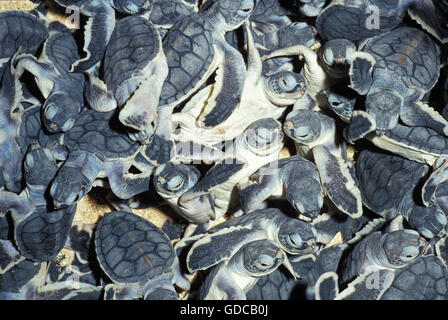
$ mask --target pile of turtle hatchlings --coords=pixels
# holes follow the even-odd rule
[[[41,3],[31,12],[4,11],[0,15],[0,299],[370,299],[448,299],[448,78],[447,73],[448,1],[309,0],[53,0],[52,5],[80,28],[48,20],[48,8]],[[92,190],[102,190],[111,208],[95,226],[73,221],[78,202]],[[169,205],[176,214],[169,227],[160,228],[130,210],[149,198]],[[62,264],[61,251],[67,252]]]

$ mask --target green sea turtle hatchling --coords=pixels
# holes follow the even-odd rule
[[[152,168],[140,166],[138,161],[146,159],[137,157],[141,151],[142,145],[130,139],[116,117],[114,117],[114,111],[107,112],[99,112],[86,108],[79,116],[72,129],[64,134],[63,141],[69,152],[68,157],[52,182],[50,190],[50,194],[56,207],[60,207],[76,203],[90,190],[97,179],[107,178],[112,192],[117,196],[123,199],[128,199],[137,194],[148,190]],[[129,168],[133,165],[142,171],[139,173],[130,173]]]
[[[201,176],[200,172],[192,166],[179,163],[168,162],[159,166],[155,170],[153,179],[156,192],[163,198],[184,218],[190,222],[199,224],[208,222],[215,219],[213,200],[209,194],[205,194],[201,196],[185,202],[181,201],[181,195],[194,186],[199,180]]]
[[[19,48],[26,53],[35,54],[37,50],[48,36],[48,32],[46,23],[30,13],[22,11],[17,11],[13,10],[0,12],[0,39],[2,39],[0,43],[0,80],[6,65]]]
[[[360,51],[353,54],[350,59],[350,79],[351,87],[361,95],[366,95],[365,110],[373,118],[377,131],[381,132],[394,128],[400,118],[405,125],[431,128],[444,136],[448,134],[448,122],[437,112],[429,106],[421,101],[424,95],[434,87],[438,80],[440,73],[439,48],[428,35],[418,29],[407,27],[402,27],[377,36],[368,40],[360,47]]]
[[[260,206],[262,202],[270,197],[285,197],[299,214],[311,219],[315,218],[320,212],[323,205],[323,201],[324,193],[322,188],[318,171],[314,163],[298,155],[277,160],[266,165],[250,176],[248,183],[238,185],[240,202],[243,211],[249,212]]]
[[[348,255],[343,261],[342,266],[341,282],[346,284],[352,281],[357,277],[364,274],[370,274],[378,271],[382,269],[395,269],[400,268],[414,261],[422,255],[427,243],[416,231],[407,229],[402,229],[383,233],[379,231],[370,234],[363,239],[354,246]]]
[[[46,195],[48,186],[58,170],[58,166],[53,156],[49,150],[36,145],[31,145],[25,157],[24,164],[25,179],[27,187],[18,195],[14,193],[5,191],[0,192],[0,212],[10,211],[14,226],[14,238],[17,246],[24,256],[34,261],[47,261],[53,259],[65,245],[74,216],[76,210],[76,206],[72,206],[53,210],[47,206],[47,202]]]
[[[105,52],[104,61],[102,65],[102,78],[104,82],[92,74],[89,74],[89,81],[86,91],[86,98],[93,109],[103,112],[111,111],[118,106],[121,110],[119,117],[121,122],[127,126],[138,131],[132,135],[141,140],[148,139],[153,132],[153,127],[157,112],[157,108],[162,84],[168,72],[168,68],[163,50],[160,36],[155,26],[146,18],[139,16],[129,16],[118,21],[113,31]]]
[[[301,154],[310,158],[314,158],[320,177],[324,191],[331,201],[338,209],[354,218],[358,217],[362,215],[362,205],[361,194],[354,179],[349,170],[349,163],[346,159],[345,147],[344,143],[336,133],[336,124],[334,119],[323,114],[314,111],[303,109],[299,109],[291,112],[287,116],[283,126],[285,134],[295,142],[297,151]]]
[[[89,18],[84,27],[84,45],[83,49],[86,54],[85,57],[73,63],[70,71],[79,72],[87,71],[93,67],[103,58],[105,50],[114,28],[116,20],[115,15],[115,10],[124,14],[141,14],[146,13],[151,10],[152,4],[152,0],[108,0],[104,1],[100,0],[78,0],[74,1],[68,0],[56,0],[56,3],[71,10],[76,10]]]
[[[283,145],[283,135],[280,122],[272,118],[264,118],[254,122],[239,136],[234,141],[230,146],[226,146],[224,159],[218,162],[201,178],[197,184],[183,194],[180,199],[181,202],[188,202],[205,194],[210,194],[213,200],[217,219],[227,214],[231,214],[238,210],[237,188],[236,185],[245,181],[257,170],[264,165],[279,158],[280,151]]]
[[[278,244],[285,252],[295,255],[308,253],[316,250],[316,240],[317,235],[310,223],[287,215],[280,210],[275,208],[269,208],[254,211],[248,214],[233,218],[218,225],[209,230],[205,233],[190,238],[195,241],[188,252],[187,259],[187,267],[190,272],[194,272],[198,270],[205,270],[218,263],[229,258],[246,243],[257,240],[268,239]],[[190,241],[187,237],[183,241]]]
[[[163,47],[167,60],[169,72],[161,91],[156,128],[156,132],[149,143],[149,148],[155,151],[172,148],[171,125],[171,115],[174,108],[189,97],[203,85],[216,70],[215,86],[216,92],[221,93],[213,100],[217,103],[208,106],[206,111],[199,121],[201,127],[212,127],[226,120],[239,105],[246,75],[246,67],[244,59],[241,53],[225,41],[225,33],[239,27],[249,18],[255,7],[255,0],[221,0],[212,2],[198,13],[187,16],[174,24],[163,40]]]
[[[441,25],[438,19],[435,3],[439,1],[425,0],[360,0],[356,1],[348,0],[333,0],[318,16],[316,22],[316,26],[321,37],[325,40],[344,38],[353,41],[369,38],[391,30],[399,26],[408,11],[411,18],[415,20],[426,30],[441,41],[448,42],[448,34],[445,26]]]
[[[50,133],[65,132],[71,129],[76,119],[80,112],[84,107],[84,99],[83,95],[85,82],[84,75],[75,73],[69,73],[70,66],[75,61],[79,60],[77,45],[73,36],[68,29],[62,26],[60,29],[50,30],[49,37],[45,42],[39,60],[31,54],[20,54],[17,58],[17,63],[16,68],[19,78],[25,70],[30,72],[33,75],[40,90],[46,100],[42,108],[42,116],[43,124]]]
[[[276,244],[268,240],[257,240],[246,244],[239,249],[228,261],[223,261],[216,265],[208,275],[201,287],[199,299],[204,300],[246,300],[246,292],[254,286],[258,278],[275,270],[288,259],[284,251]]]
[[[141,298],[150,299],[155,296],[166,299],[177,299],[178,295],[173,286],[171,268],[176,256],[169,239],[166,234],[150,222],[130,212],[115,211],[106,214],[100,221],[95,232],[95,248],[100,266],[113,283],[106,286],[105,291],[105,299],[134,299]]]
[[[259,119],[265,118],[266,114],[275,119],[279,119],[288,106],[293,104],[305,93],[306,87],[305,80],[302,75],[289,71],[283,71],[267,76],[262,73],[262,61],[253,40],[252,33],[246,24],[246,33],[248,37],[248,66],[240,103],[227,119],[220,123],[211,127],[203,126],[196,120],[208,110],[208,106],[215,104],[219,89],[214,85],[209,85],[194,95],[181,111],[172,115],[174,129],[173,135],[177,140],[186,141],[190,140],[207,145],[212,145],[233,139],[238,136],[252,123]]]

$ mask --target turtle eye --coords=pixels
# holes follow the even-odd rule
[[[334,61],[334,57],[333,50],[330,48],[326,48],[324,51],[323,58],[324,62],[328,65],[333,65]]]
[[[400,256],[400,260],[401,260],[405,262],[410,262],[414,260],[420,253],[418,247],[412,246],[407,247],[403,248],[402,253]]]
[[[243,0],[241,4],[241,8],[238,10],[238,14],[242,16],[246,16],[250,14],[253,10],[255,5],[253,0]]]
[[[175,191],[180,189],[183,186],[184,178],[178,175],[172,178],[168,181],[168,188]]]
[[[268,269],[273,267],[275,263],[274,258],[268,255],[263,254],[258,257],[259,258],[255,261],[255,265],[256,265],[258,269],[263,270],[268,270]]]
[[[293,89],[294,89],[296,83],[295,79],[291,75],[287,74],[280,78],[280,85],[284,91],[290,91]]]

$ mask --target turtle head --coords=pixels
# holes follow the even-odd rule
[[[413,230],[402,230],[391,231],[383,236],[382,247],[384,251],[386,260],[384,264],[389,267],[396,268],[410,263],[421,255],[427,244],[426,240],[420,236],[418,232]]]
[[[141,13],[150,11],[152,9],[153,1],[154,0],[113,0],[112,3],[114,8],[118,11],[125,14],[139,14]]]
[[[56,92],[49,97],[46,101],[43,107],[43,113],[42,117],[43,123],[46,129],[52,133],[66,132],[72,128],[79,114],[81,107],[80,103],[74,99],[68,94],[63,92]]]
[[[300,98],[304,95],[307,87],[306,81],[303,75],[288,71],[283,71],[263,78],[263,83],[266,95],[271,102],[277,105],[284,106],[293,104]]]
[[[352,117],[353,111],[355,108],[356,101],[356,97],[349,97],[334,91],[332,87],[331,89],[327,89],[323,90],[321,94],[325,98],[326,104],[337,116],[346,121],[349,121]]]
[[[243,260],[243,272],[252,276],[260,276],[268,274],[283,264],[286,258],[285,252],[276,244],[268,240],[257,240],[247,244],[240,249],[241,256],[236,255],[235,258],[239,258]]]
[[[284,122],[283,129],[286,135],[296,142],[301,144],[308,145],[312,144],[318,140],[321,137],[323,129],[320,117],[314,112],[310,110],[302,109],[298,109],[300,110],[295,110],[289,113]]]
[[[246,147],[253,152],[257,154],[262,154],[281,145],[284,137],[281,127],[281,123],[273,118],[264,118],[254,122],[247,128],[243,134],[243,140]]]
[[[343,78],[347,77],[349,73],[350,63],[350,57],[357,51],[355,44],[348,40],[344,39],[335,39],[326,41],[319,51],[319,55],[325,69],[332,77],[337,78]]]
[[[236,29],[244,23],[250,17],[254,10],[256,5],[256,0],[218,0],[216,5],[217,5],[218,14],[221,15],[224,21],[225,29],[229,31]]]
[[[287,252],[291,254],[304,254],[314,252],[316,248],[316,232],[313,226],[308,222],[304,221],[294,218],[290,218],[282,222],[278,229],[277,236],[279,242],[282,248]]]
[[[58,166],[56,161],[52,153],[48,149],[40,147],[38,144],[32,144],[28,149],[27,153],[24,160],[24,172],[27,186],[32,188],[33,187],[42,187],[46,188],[50,183],[56,174],[58,170]]]
[[[316,218],[318,216],[323,205],[323,199],[324,197],[322,187],[319,181],[310,177],[311,178],[306,179],[302,179],[294,181],[285,191],[286,197],[296,211],[305,216],[312,219]]]
[[[154,174],[154,183],[157,194],[158,193],[164,197],[174,197],[179,196],[196,184],[199,179],[199,172],[192,167],[182,164],[176,164],[172,162],[168,162],[158,166]]]
[[[402,98],[395,92],[391,90],[383,89],[380,91],[367,94],[365,105],[366,110],[375,120],[377,130],[383,131],[393,129],[396,125],[398,121],[399,117],[400,110],[403,102]]]

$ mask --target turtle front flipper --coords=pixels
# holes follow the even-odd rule
[[[352,116],[348,125],[344,129],[344,137],[348,142],[352,144],[356,141],[363,138],[370,133],[376,131],[376,123],[374,119],[371,115],[366,112],[358,110],[360,111],[353,111]]]
[[[242,210],[246,212],[250,212],[259,208],[263,201],[269,198],[275,191],[279,186],[280,182],[278,176],[273,174],[270,174],[261,176],[261,182],[253,184],[239,190],[239,196]]]
[[[351,217],[356,218],[362,215],[362,205],[361,194],[349,171],[347,164],[341,159],[330,153],[328,149],[324,146],[315,146],[313,149],[313,154],[319,173],[324,190],[330,199],[336,206],[340,210]]]
[[[322,274],[316,282],[314,289],[315,295],[315,300],[332,300],[339,294],[339,290],[338,281],[339,277],[337,273],[332,271]]]
[[[211,234],[207,234],[194,243],[188,253],[186,260],[188,270],[192,273],[199,270],[205,270],[231,257],[248,241],[256,240],[262,238],[265,232],[260,232],[260,237],[257,238],[257,232],[248,227],[240,226],[232,226],[218,231]]]
[[[213,94],[199,119],[201,126],[208,127],[213,127],[225,121],[239,105],[246,76],[246,66],[243,58],[241,54],[222,39],[219,44],[224,55],[221,64],[218,68]]]
[[[183,194],[180,199],[182,201],[188,201],[200,196],[206,194],[210,193],[213,189],[224,183],[235,174],[244,168],[246,164],[234,158],[226,158],[217,164],[209,170],[195,186]]]
[[[338,294],[335,298],[335,300],[379,300],[384,293],[390,286],[394,279],[394,271],[386,269],[381,269],[374,272],[362,274],[349,284],[347,288]]]
[[[357,92],[361,95],[366,95],[369,91],[373,81],[373,69],[376,62],[374,58],[371,54],[363,52],[357,52],[351,55],[351,63],[349,72],[350,80],[350,86]]]
[[[95,66],[103,57],[109,40],[113,31],[115,24],[115,12],[113,8],[108,5],[106,1],[94,0],[89,0],[86,4],[81,7],[81,12],[89,16],[89,18],[85,26],[84,37],[84,45],[83,50],[88,55],[72,64],[70,71],[80,73],[88,70]]]
[[[400,118],[405,124],[409,126],[422,127],[426,127],[432,129],[442,135],[448,136],[448,121],[444,118],[435,110],[428,105],[422,102],[418,102],[414,104],[410,104],[404,103],[401,108],[400,114]]]
[[[148,172],[144,172],[139,174],[133,174],[127,172],[128,167],[124,165],[119,161],[115,161],[107,164],[105,169],[108,179],[110,187],[112,191],[115,195],[121,199],[129,199],[138,194],[148,191],[150,187],[150,184],[152,171]]]
[[[442,43],[448,43],[448,31],[445,26],[442,26],[439,22],[437,14],[437,10],[432,0],[410,0],[411,4],[408,10],[409,16],[419,24],[427,31],[436,38]]]

